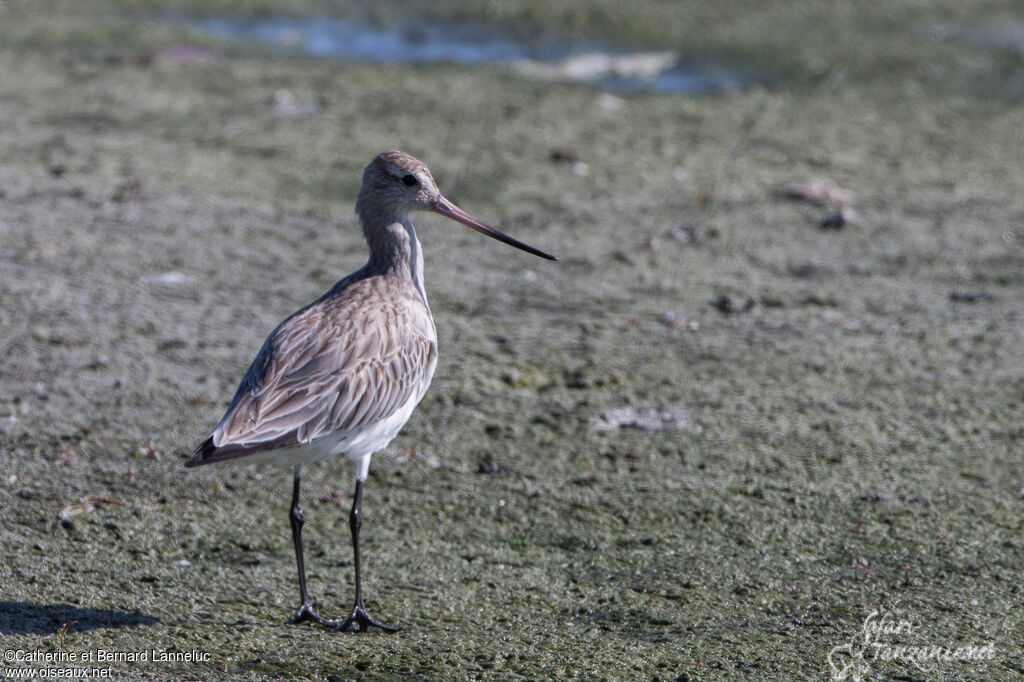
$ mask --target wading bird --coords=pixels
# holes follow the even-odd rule
[[[486,235],[543,258],[556,260],[553,256],[511,238],[462,211],[440,193],[426,165],[399,150],[379,154],[365,169],[355,209],[371,254],[365,266],[340,281],[318,300],[294,313],[271,332],[243,378],[222,420],[185,463],[189,467],[228,461],[275,463],[292,467],[294,475],[290,520],[296,556],[301,601],[292,622],[312,621],[344,631],[356,624],[361,632],[372,626],[391,632],[399,629],[372,618],[365,608],[362,594],[359,538],[363,484],[367,476],[372,454],[384,448],[397,435],[427,390],[437,363],[436,333],[423,286],[423,259],[419,240],[407,214],[414,210],[428,210],[446,216]],[[343,454],[357,465],[356,481],[349,521],[354,555],[355,604],[345,620],[324,618],[314,611],[306,583],[301,529],[305,518],[299,502],[302,465]]]

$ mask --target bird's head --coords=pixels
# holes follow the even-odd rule
[[[426,165],[409,155],[399,151],[389,151],[380,154],[371,161],[364,172],[362,185],[358,195],[356,211],[365,224],[372,222],[375,214],[398,218],[413,210],[428,210],[450,218],[488,236],[535,255],[551,260],[558,260],[553,256],[521,242],[491,227],[460,209],[442,195]]]

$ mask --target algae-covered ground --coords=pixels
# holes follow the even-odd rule
[[[904,679],[1020,679],[1024,672],[1024,144],[1024,13],[1010,0],[855,2],[464,2],[396,4],[5,1],[0,4],[0,634],[7,671],[85,666],[136,679]],[[561,257],[546,263],[428,214],[416,217],[442,355],[431,391],[367,480],[363,532],[365,587],[371,613],[404,628],[395,635],[339,633],[287,622],[299,598],[287,513],[291,475],[275,468],[182,468],[183,460],[219,419],[249,361],[273,325],[364,262],[365,247],[351,211],[363,166],[378,152],[397,147],[424,159],[451,200],[515,236]],[[524,79],[503,66],[364,64],[294,57],[196,32],[180,18],[275,11],[296,16],[331,10],[383,23],[409,17],[486,23],[517,36],[536,33],[636,49],[673,49],[686,59],[744,73],[745,88],[709,94],[622,92]],[[354,471],[339,460],[307,469],[304,484],[308,576],[317,608],[327,616],[347,613],[354,592],[347,518]],[[785,188],[815,180],[844,205],[845,225],[819,227],[837,206],[790,199]]]

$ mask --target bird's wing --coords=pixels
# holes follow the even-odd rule
[[[438,353],[430,314],[414,303],[400,300],[382,305],[347,305],[327,297],[287,319],[269,336],[242,381],[223,419],[186,464],[194,466],[308,442],[327,433],[352,429],[388,417],[409,400],[433,370]]]

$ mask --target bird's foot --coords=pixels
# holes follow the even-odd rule
[[[313,621],[323,626],[330,628],[337,628],[341,622],[340,620],[334,620],[322,617],[313,611],[311,604],[307,602],[302,604],[296,611],[291,622],[297,624],[309,620]]]
[[[358,625],[359,632],[365,632],[371,627],[376,627],[386,632],[390,633],[398,631],[400,627],[386,624],[379,621],[370,616],[361,602],[357,602],[348,618],[337,627],[341,631],[346,631],[354,625]]]

